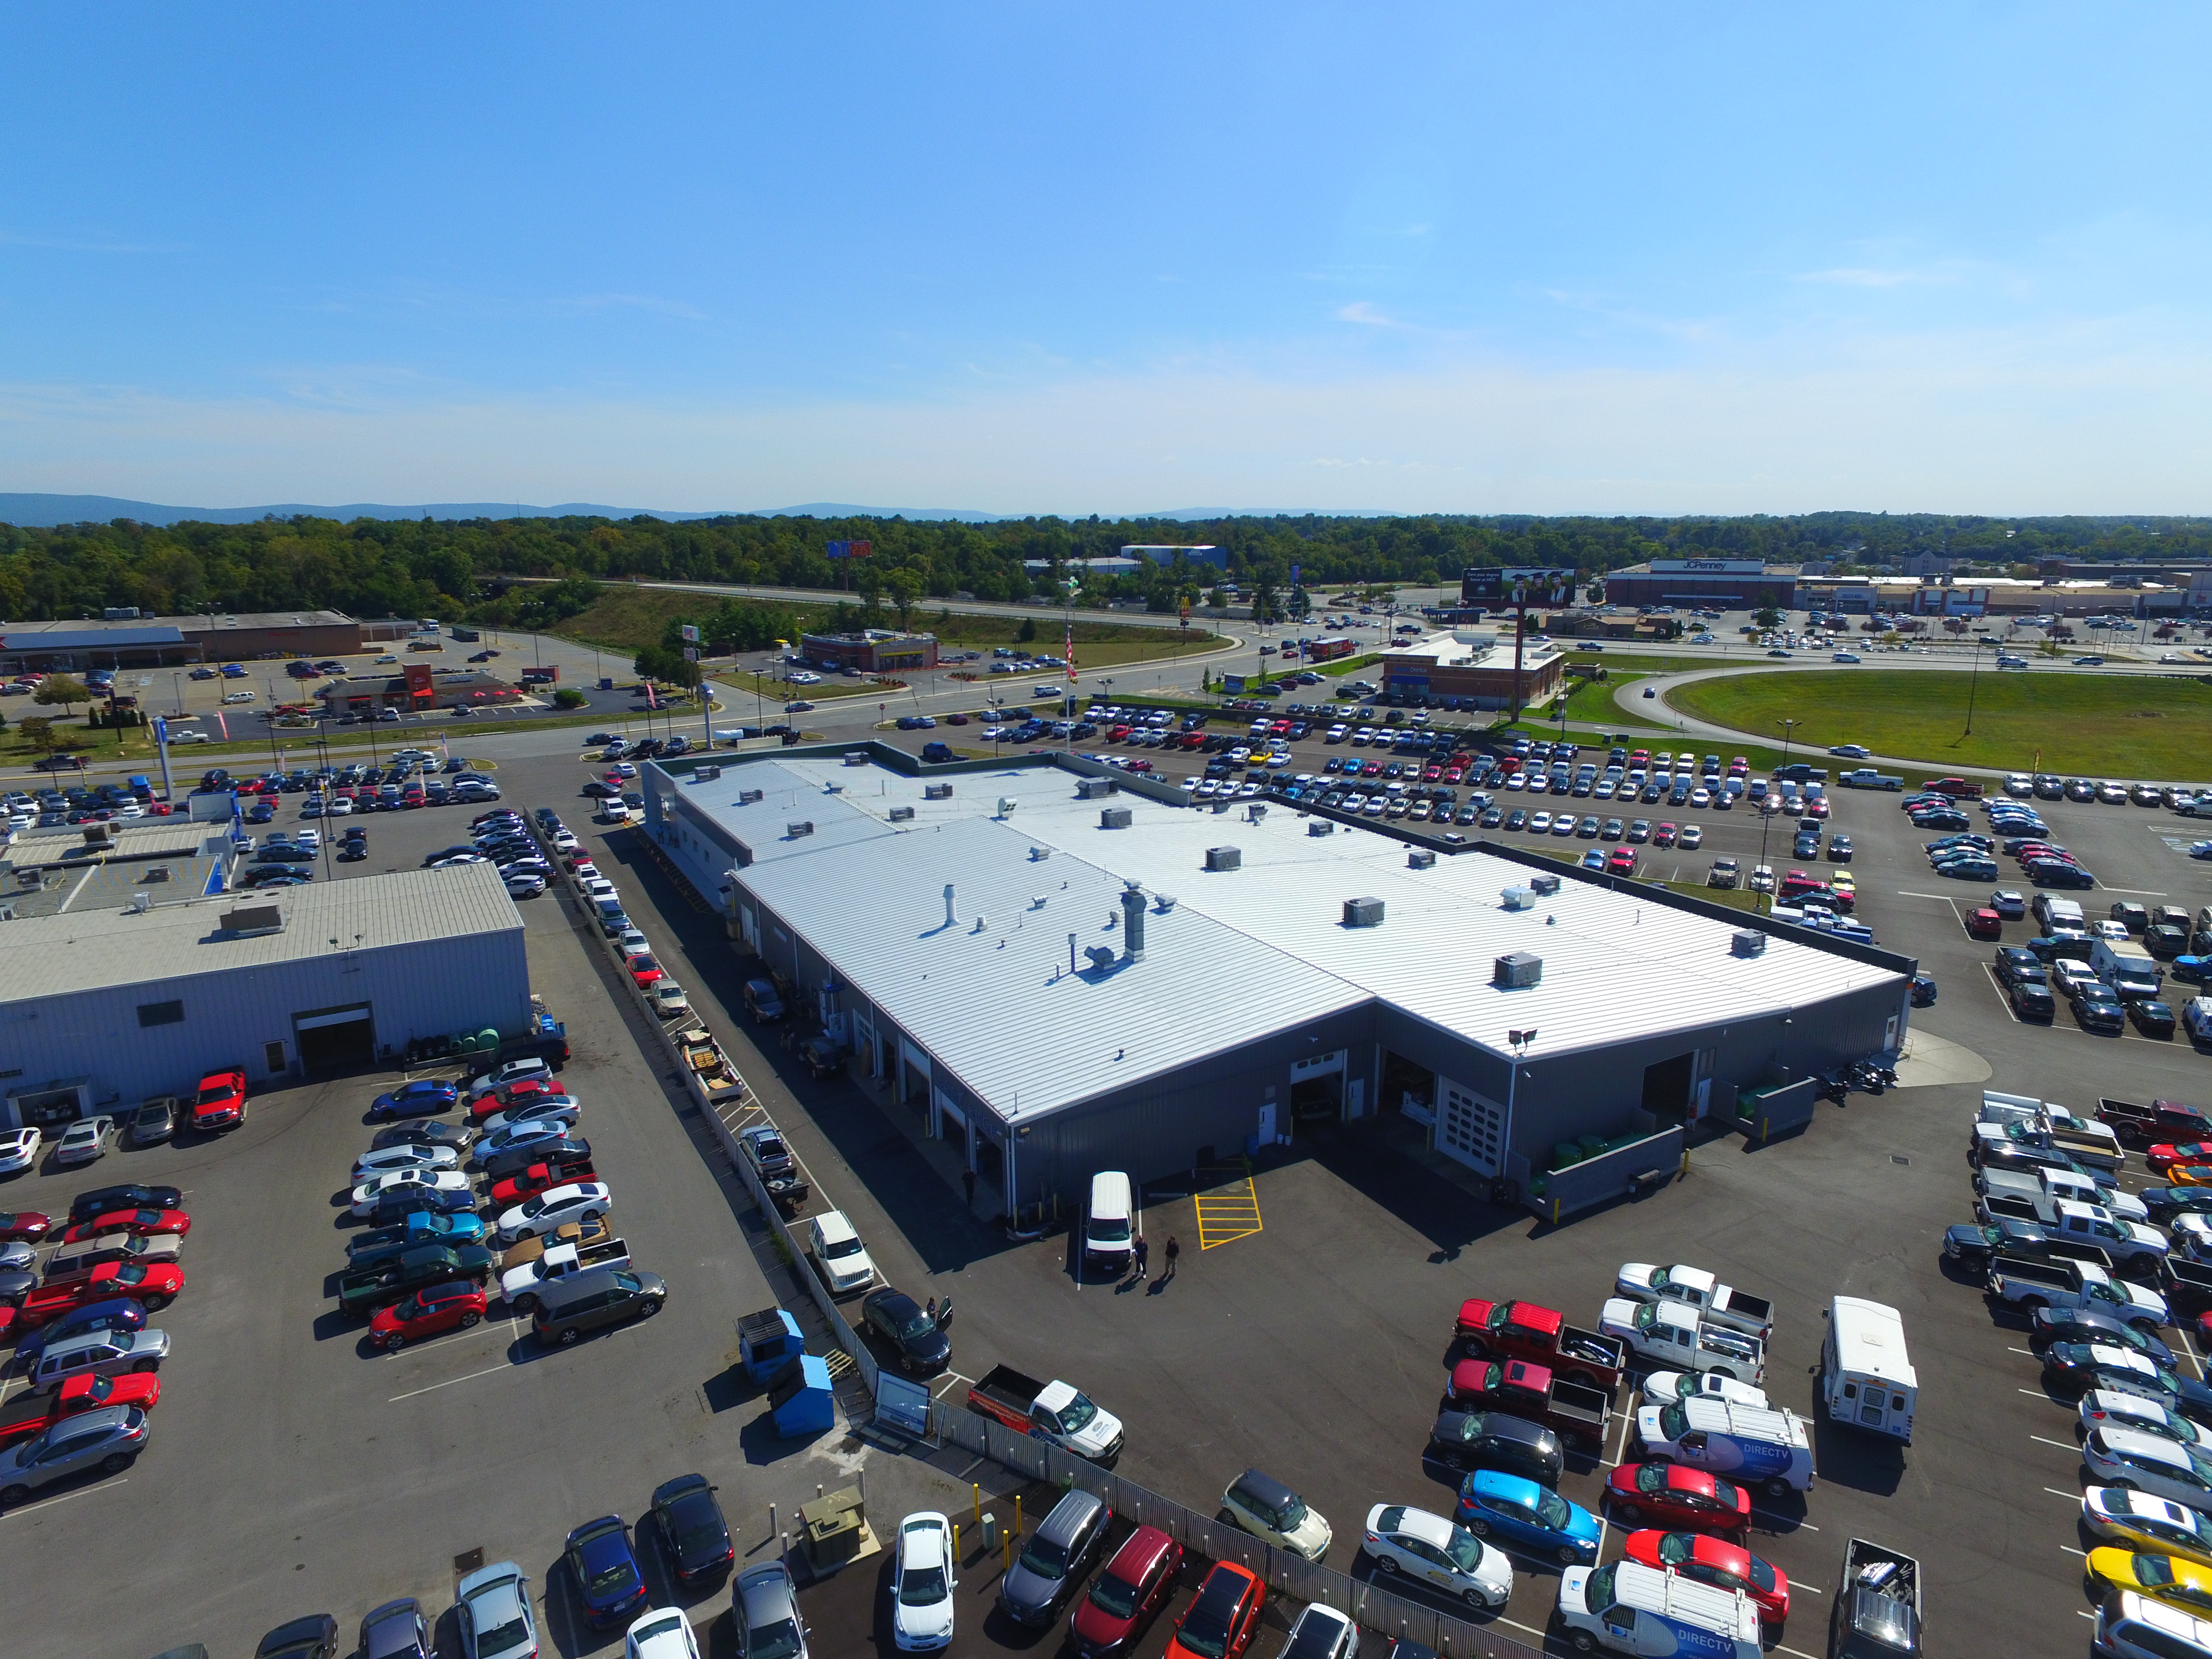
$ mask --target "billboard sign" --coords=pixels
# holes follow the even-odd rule
[[[1530,605],[1559,606],[1574,602],[1577,572],[1572,568],[1513,567],[1468,567],[1463,569],[1462,602],[1466,605],[1510,604],[1523,597]]]
[[[827,544],[827,556],[831,559],[857,558],[869,556],[872,553],[872,543],[867,541],[830,541]]]
[[[695,625],[687,623],[681,626],[681,636],[686,643],[693,645],[699,643],[701,637],[700,629]]]
[[[432,667],[423,663],[411,663],[405,665],[404,672],[406,688],[410,701],[420,702],[429,700],[435,694]]]

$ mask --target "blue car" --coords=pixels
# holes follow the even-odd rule
[[[586,1623],[597,1629],[618,1622],[647,1602],[647,1593],[625,1522],[617,1515],[610,1515],[583,1524],[568,1534],[563,1557],[577,1592]]]
[[[68,1338],[104,1331],[130,1332],[143,1329],[148,1317],[143,1304],[131,1298],[116,1298],[91,1304],[72,1310],[49,1323],[24,1334],[15,1352],[25,1370],[33,1368],[47,1345]]]
[[[1569,1565],[1595,1563],[1601,1527],[1595,1515],[1528,1479],[1497,1471],[1481,1470],[1468,1474],[1462,1486],[1454,1518],[1473,1533],[1532,1554],[1540,1555]]]
[[[1937,1000],[1938,991],[1936,982],[1932,976],[1923,974],[1913,975],[1911,986],[1910,1001],[1912,1006],[1918,1007],[1931,1006]]]
[[[450,1082],[426,1079],[414,1080],[392,1091],[376,1097],[368,1113],[370,1121],[384,1121],[407,1117],[438,1115],[454,1107],[459,1093],[457,1085]]]

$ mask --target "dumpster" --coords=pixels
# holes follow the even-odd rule
[[[805,1342],[794,1316],[779,1306],[740,1318],[737,1325],[740,1347],[740,1361],[753,1383],[764,1385],[805,1351]]]
[[[834,1394],[827,1361],[819,1357],[803,1353],[790,1361],[771,1381],[767,1399],[778,1437],[787,1439],[827,1431],[835,1425]]]

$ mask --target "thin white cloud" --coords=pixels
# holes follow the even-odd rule
[[[1409,325],[1385,313],[1368,301],[1352,301],[1339,307],[1334,314],[1338,320],[1370,327],[1390,329],[1404,329]]]

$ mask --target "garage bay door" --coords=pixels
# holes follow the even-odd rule
[[[372,1006],[365,1004],[345,1008],[294,1015],[293,1019],[297,1050],[302,1068],[310,1073],[343,1069],[372,1063],[376,1051]]]

